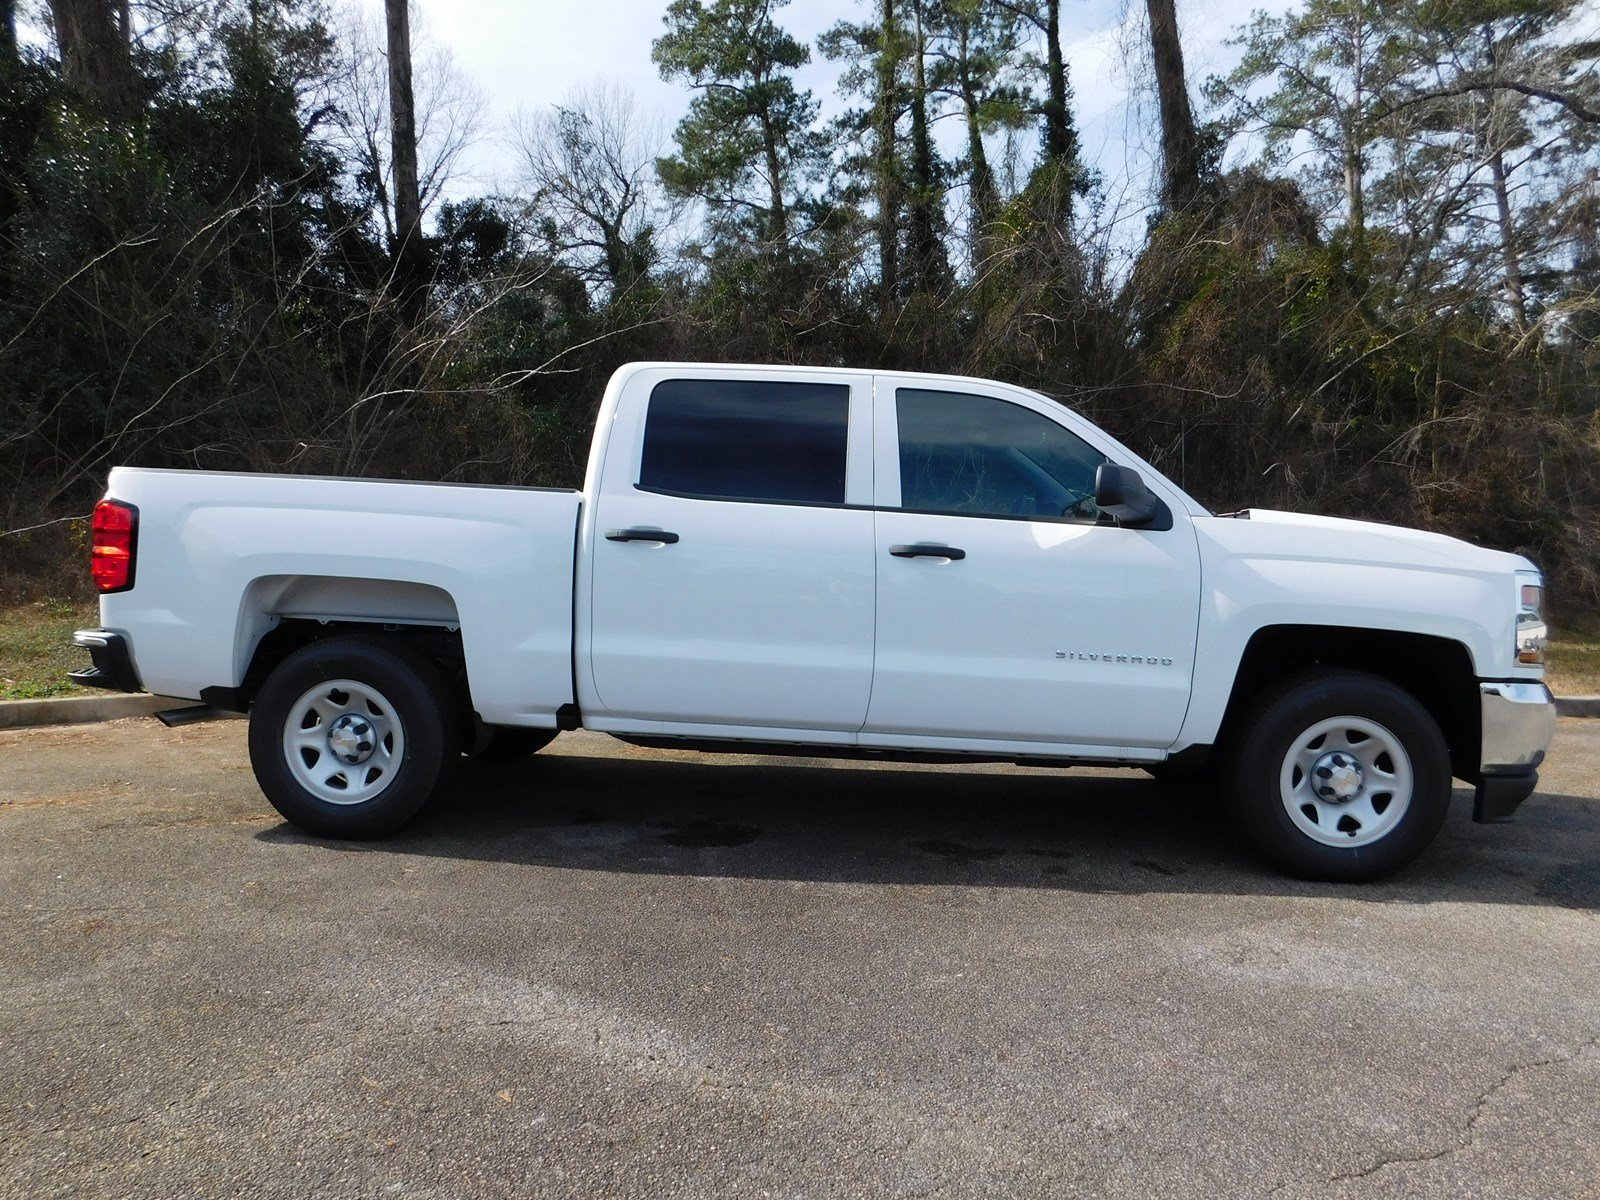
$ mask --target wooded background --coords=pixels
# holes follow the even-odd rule
[[[308,0],[51,0],[34,8],[0,0],[0,530],[0,576],[11,593],[59,587],[86,512],[115,463],[542,484],[578,483],[599,391],[617,363],[647,357],[918,368],[999,377],[1052,393],[1107,427],[1220,511],[1250,505],[1313,509],[1435,528],[1534,556],[1552,577],[1554,603],[1570,612],[1600,605],[1600,151],[1600,52],[1592,9],[1570,0],[1311,0],[1238,31],[1241,65],[1224,78],[1187,79],[1174,0],[1147,0],[1145,65],[1161,156],[1144,217],[1134,225],[1080,155],[1059,0],[872,0],[810,47],[783,31],[782,0],[672,0],[653,52],[658,69],[693,95],[684,120],[659,139],[626,95],[598,84],[504,132],[480,128],[483,104],[445,56],[413,43],[403,0],[389,0],[387,24]],[[514,139],[517,185],[479,196],[451,182],[464,148],[483,135]],[[827,122],[794,73],[815,54],[839,62],[851,109]]]

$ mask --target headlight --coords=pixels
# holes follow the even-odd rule
[[[1543,588],[1541,579],[1519,575],[1519,604],[1517,616],[1515,660],[1518,665],[1540,666],[1544,662],[1547,631],[1543,610]]]

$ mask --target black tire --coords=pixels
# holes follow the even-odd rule
[[[488,728],[471,756],[476,759],[493,762],[514,761],[528,757],[547,747],[557,737],[557,731],[549,730],[500,726]]]
[[[1306,879],[1348,882],[1377,879],[1410,864],[1433,841],[1447,814],[1451,793],[1450,762],[1445,740],[1435,720],[1411,694],[1382,678],[1353,671],[1315,670],[1285,678],[1256,696],[1234,724],[1233,742],[1224,777],[1224,796],[1237,824],[1254,845],[1284,871]],[[1412,782],[1409,797],[1396,814],[1385,816],[1396,795],[1386,801],[1375,776],[1363,776],[1352,804],[1369,797],[1368,812],[1383,803],[1368,829],[1349,829],[1358,823],[1353,815],[1339,817],[1337,804],[1294,805],[1325,839],[1348,837],[1358,845],[1330,845],[1298,826],[1283,781],[1304,778],[1288,758],[1301,736],[1339,717],[1357,718],[1391,736],[1409,762]],[[1315,737],[1304,744],[1305,755],[1335,744]]]
[[[253,770],[266,798],[285,819],[308,832],[325,837],[371,839],[389,835],[408,823],[444,785],[459,757],[461,739],[457,703],[435,663],[401,643],[387,638],[355,635],[329,638],[298,650],[271,673],[251,707],[248,742]],[[345,679],[372,689],[394,710],[379,718],[397,722],[401,737],[388,782],[367,785],[381,788],[367,801],[338,803],[319,796],[300,780],[322,759],[311,760],[304,772],[290,762],[286,743],[291,715],[317,685]],[[309,734],[321,727],[321,720],[310,726],[294,723]],[[337,771],[337,762],[330,757],[325,768]],[[320,753],[308,748],[306,757]]]

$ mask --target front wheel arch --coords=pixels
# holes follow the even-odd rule
[[[1482,732],[1478,677],[1470,649],[1462,642],[1442,636],[1371,628],[1328,625],[1273,624],[1254,631],[1242,654],[1216,736],[1217,745],[1225,747],[1239,738],[1244,718],[1258,695],[1287,679],[1315,670],[1341,670],[1377,677],[1409,693],[1427,710],[1445,737],[1452,775],[1473,784],[1479,779]]]

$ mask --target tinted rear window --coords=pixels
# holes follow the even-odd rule
[[[844,503],[849,390],[845,385],[724,380],[672,380],[659,383],[652,392],[647,412],[639,485],[644,488],[701,497],[832,505]]]

